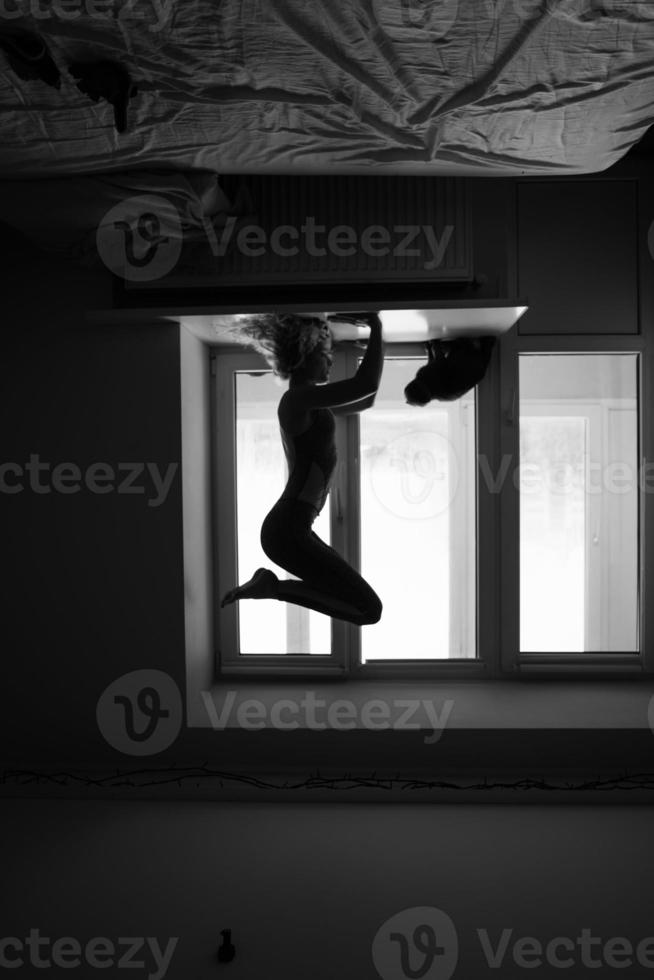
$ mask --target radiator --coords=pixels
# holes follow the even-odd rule
[[[471,234],[466,182],[460,178],[325,176],[245,176],[240,183],[250,192],[252,215],[233,220],[222,230],[205,223],[206,238],[184,248],[175,268],[155,285],[159,287],[202,287],[252,284],[388,282],[413,281],[447,283],[460,283],[473,280]],[[153,287],[152,282],[132,285]]]

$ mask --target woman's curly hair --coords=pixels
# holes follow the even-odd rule
[[[316,349],[321,348],[328,353],[331,349],[332,341],[331,333],[328,323],[319,317],[297,316],[291,313],[263,313],[238,317],[238,325],[235,329],[239,339],[255,349],[263,356],[277,377],[286,380],[302,365],[306,357]]]

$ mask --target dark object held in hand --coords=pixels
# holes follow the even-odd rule
[[[432,400],[447,401],[457,400],[477,385],[485,375],[495,343],[495,337],[469,338],[459,337],[451,340],[431,340],[425,345],[429,358],[428,363],[418,370],[415,378],[404,390],[406,401],[412,405],[424,406]]]

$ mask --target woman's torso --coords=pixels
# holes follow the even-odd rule
[[[327,408],[310,410],[301,416],[289,416],[281,405],[279,412],[280,430],[288,467],[288,479],[281,498],[299,500],[310,504],[320,513],[328,495],[330,482],[337,462],[337,457],[334,437],[335,427],[334,414]]]

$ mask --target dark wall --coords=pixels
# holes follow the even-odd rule
[[[84,944],[94,937],[155,937],[162,948],[178,936],[167,973],[169,980],[207,980],[211,977],[371,980],[378,977],[370,952],[375,935],[387,920],[406,909],[434,906],[450,918],[459,945],[454,980],[484,978],[622,976],[628,978],[648,976],[651,967],[610,968],[602,954],[606,943],[621,936],[634,946],[654,933],[652,891],[651,808],[405,806],[260,806],[163,803],[81,803],[8,801],[0,812],[0,859],[11,905],[3,912],[1,937],[25,938],[33,928],[51,942],[69,936]],[[591,951],[599,967],[584,966],[577,946],[573,968],[517,967],[512,955],[515,941],[529,936],[544,944],[558,936],[575,942],[585,928],[598,941]],[[477,932],[481,928],[495,948],[507,929],[509,946],[500,968],[488,968]],[[231,928],[237,957],[224,967],[214,960],[222,929]],[[28,965],[14,971],[16,976],[63,975]],[[408,942],[423,916],[412,916],[402,928]],[[156,975],[150,958],[145,968],[127,973],[139,978]],[[448,978],[438,959],[426,978]],[[437,939],[449,953],[452,936],[439,929]],[[96,969],[68,970],[68,976],[96,976]],[[423,957],[412,947],[413,969],[423,965]],[[384,980],[407,977],[395,968]],[[104,976],[121,976],[122,970],[104,970]]]
[[[148,506],[157,496],[143,474],[134,480],[145,493],[94,493],[84,486],[78,493],[34,492],[24,474],[22,493],[1,494],[5,579],[2,616],[3,682],[0,688],[0,741],[3,757],[83,757],[98,745],[95,705],[104,686],[129,669],[156,666],[183,680],[181,477],[178,472],[162,505]],[[52,487],[53,466],[66,461],[77,465],[83,476],[92,464],[103,462],[115,471],[114,488],[124,481],[128,471],[118,472],[119,463],[157,464],[161,473],[180,461],[179,342],[177,326],[108,327],[86,322],[84,310],[107,303],[108,280],[37,253],[5,232],[4,295],[8,301],[0,361],[0,416],[2,420],[2,461],[25,465],[33,453],[47,466],[38,483]],[[9,474],[6,483],[13,485],[19,476]]]
[[[8,760],[100,760],[117,758],[99,734],[95,714],[98,697],[111,681],[137,668],[159,668],[184,687],[184,648],[181,480],[178,469],[164,502],[152,507],[154,488],[144,472],[136,478],[145,493],[36,493],[29,489],[17,494],[0,493],[5,577],[2,608],[3,683],[0,687],[0,753]],[[0,360],[0,418],[3,461],[25,466],[32,454],[51,467],[66,461],[84,471],[99,462],[118,470],[121,463],[156,466],[160,474],[181,463],[179,342],[177,326],[143,323],[137,326],[102,325],[88,318],[88,310],[111,308],[112,298],[110,277],[37,252],[10,230],[0,229],[3,279],[3,327]],[[476,271],[486,277],[482,290],[501,296],[512,289],[510,235],[512,192],[508,182],[478,181],[472,185]],[[236,732],[230,761],[236,765],[259,757],[268,767],[289,754],[284,735],[274,731],[269,738]],[[347,765],[354,739],[335,732],[320,741],[320,755],[311,736],[293,739],[299,765],[330,762]],[[195,732],[182,735],[170,757],[201,758],[214,754],[224,759],[227,736]],[[652,282],[642,273],[652,270],[641,243],[641,301],[652,313]],[[362,759],[374,768],[379,749],[371,750],[371,733],[362,732]],[[641,186],[642,228],[648,227],[652,202]],[[456,769],[471,753],[457,746],[449,760]],[[486,738],[474,757],[492,762],[493,753]],[[515,738],[505,740],[516,766],[523,765]],[[384,747],[382,755],[400,763],[404,749]],[[566,753],[559,740],[552,758],[557,769]],[[649,735],[640,741],[640,758],[647,754]],[[593,754],[586,748],[584,767]]]

